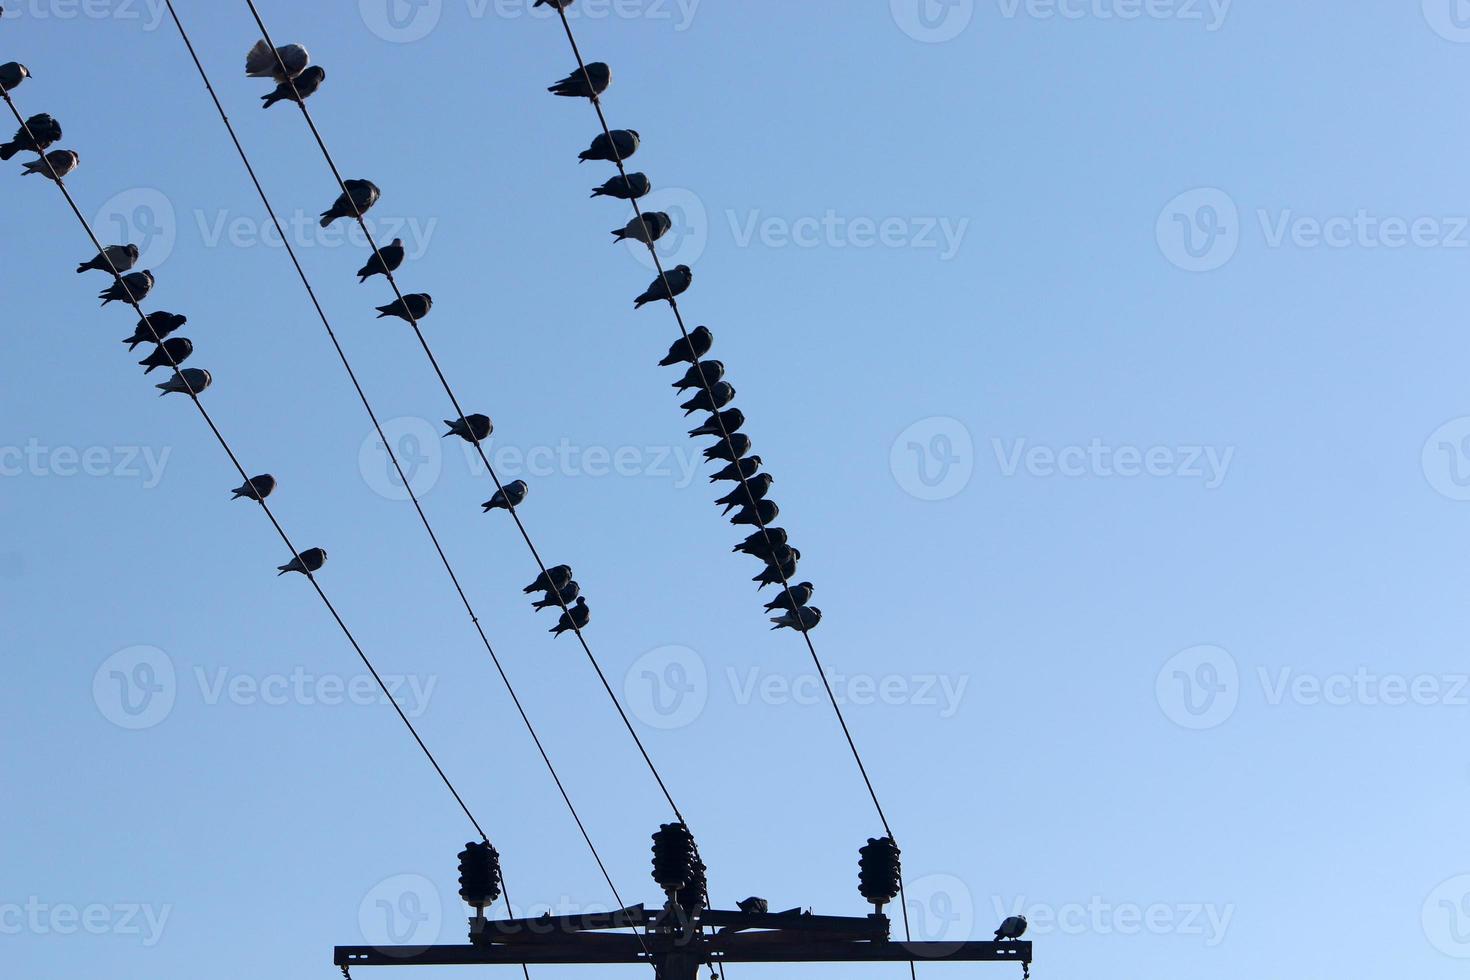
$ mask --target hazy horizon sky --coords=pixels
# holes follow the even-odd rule
[[[1458,849],[1470,787],[1466,585],[1470,585],[1470,278],[1462,98],[1470,67],[1470,9],[1449,0],[1355,8],[1199,0],[886,0],[779,5],[683,0],[577,0],[573,23],[585,55],[612,65],[608,118],[643,135],[633,160],[676,223],[660,252],[696,276],[680,305],[725,365],[824,620],[813,634],[902,847],[916,939],[987,939],[1006,914],[1027,913],[1041,977],[1460,976],[1470,953],[1470,863]],[[187,399],[159,396],[123,343],[137,319],[120,303],[97,309],[105,275],[73,272],[93,251],[58,193],[3,163],[9,334],[0,458],[10,682],[0,689],[10,801],[0,852],[0,972],[31,978],[328,977],[334,944],[463,942],[454,860],[472,831],[303,578],[275,574],[287,555]],[[575,66],[559,24],[525,0],[259,0],[276,41],[305,43],[328,77],[309,105],[345,175],[379,184],[374,233],[405,240],[401,285],[435,297],[423,328],[465,407],[495,419],[489,453],[501,477],[531,484],[522,515],[548,564],[571,563],[593,609],[587,637],[698,838],[718,905],[761,894],[775,907],[861,915],[856,849],[882,830],[797,634],[770,631],[754,560],[729,550],[749,531],[727,524],[663,357],[678,333],[667,306],[632,307],[653,276],[647,256],[611,240],[631,208],[588,193],[616,171],[576,159],[599,129],[591,106],[544,91]],[[272,506],[299,545],[329,550],[320,581],[497,845],[517,911],[607,908],[610,896],[416,518],[159,0],[6,0],[0,54],[34,73],[14,94],[21,112],[55,114],[82,165],[67,183],[104,240],[138,242],[159,282],[145,306],[187,314],[210,409],[249,470],[280,478]],[[179,0],[177,8],[339,335],[624,899],[653,903],[648,836],[671,815],[579,648],[521,593],[537,569],[505,513],[480,513],[494,487],[464,443],[439,438],[452,409],[406,324],[373,317],[392,292],[354,276],[369,254],[354,229],[316,224],[338,191],[295,107],[258,108],[271,83],[242,77],[255,29],[245,4]],[[731,966],[729,979],[899,977],[902,965]],[[937,964],[922,977],[1011,975],[1012,966]],[[538,967],[538,980],[607,970]]]

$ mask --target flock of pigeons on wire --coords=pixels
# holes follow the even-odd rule
[[[713,484],[726,480],[737,485],[717,502],[735,526],[754,526],[756,530],[733,550],[761,559],[766,568],[752,579],[763,589],[768,585],[782,586],[794,579],[801,552],[790,544],[785,528],[770,526],[779,514],[779,506],[767,496],[775,478],[762,471],[762,457],[751,454],[752,440],[741,430],[747,421],[742,410],[731,406],[737,391],[725,378],[726,368],[720,360],[702,360],[712,349],[714,338],[708,327],[700,326],[672,345],[660,366],[690,365],[681,379],[672,385],[681,395],[691,388],[698,392],[681,405],[687,416],[699,411],[709,413],[705,421],[688,432],[692,438],[715,436],[720,442],[704,451],[705,459],[727,464],[709,478]],[[765,607],[768,612],[778,612],[773,629],[790,628],[805,632],[820,623],[821,610],[808,605],[815,590],[811,582],[790,585]],[[611,68],[597,61],[578,69],[548,88],[554,95],[598,101],[611,84]],[[620,164],[636,154],[642,141],[637,130],[621,129],[598,135],[580,156],[581,161],[602,161]],[[612,231],[615,241],[636,241],[651,248],[674,227],[672,218],[665,212],[653,211],[636,215],[625,227]],[[682,263],[654,280],[635,301],[635,309],[657,301],[672,302],[692,286],[692,270]],[[653,184],[644,173],[619,174],[592,191],[592,196],[635,201],[650,193]],[[562,7],[573,0],[544,0]]]

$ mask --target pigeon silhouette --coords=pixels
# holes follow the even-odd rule
[[[706,435],[717,436],[724,434],[733,434],[739,431],[746,422],[746,418],[741,410],[736,407],[711,416],[700,426],[689,431],[689,436],[695,438]]]
[[[395,238],[391,244],[382,248],[370,258],[364,267],[358,271],[360,282],[364,282],[372,276],[395,271],[401,266],[406,254],[401,238]]]
[[[0,89],[8,92],[16,88],[27,78],[31,77],[31,73],[24,65],[14,62],[8,62],[0,66]]]
[[[309,52],[300,44],[289,44],[273,50],[263,38],[255,44],[246,55],[246,77],[272,78],[279,84],[302,75],[310,63]]]
[[[707,326],[699,326],[689,334],[688,340],[682,338],[673,344],[665,358],[659,362],[659,366],[671,366],[681,362],[692,362],[701,358],[712,349],[713,335]]]
[[[274,492],[277,482],[275,477],[269,474],[265,474],[249,478],[247,482],[233,490],[233,499],[245,498],[257,501],[262,501]]]
[[[791,586],[789,590],[784,590],[774,599],[765,606],[766,612],[780,611],[791,612],[809,603],[814,593],[814,586],[809,582],[804,582],[797,585]]]
[[[22,174],[41,174],[49,179],[63,179],[75,171],[79,166],[79,155],[73,150],[55,150],[36,160],[25,163]]]
[[[781,561],[769,565],[760,573],[752,578],[758,585],[758,591],[769,585],[780,585],[795,577],[800,556],[799,550],[790,548],[790,553]]]
[[[212,383],[212,375],[208,370],[191,368],[185,368],[176,372],[168,381],[154,385],[165,395],[169,393],[199,394],[208,389]]]
[[[516,480],[497,490],[490,500],[483,504],[484,511],[488,512],[496,508],[510,510],[524,502],[529,492],[528,484],[522,480]]]
[[[1024,915],[1016,915],[1005,918],[994,934],[995,941],[1018,940],[1026,931],[1028,924]]]
[[[386,317],[397,317],[408,322],[414,322],[426,318],[432,307],[432,297],[428,294],[422,293],[406,294],[402,299],[377,308],[379,319]]]
[[[730,464],[708,478],[711,483],[723,481],[740,481],[754,476],[763,464],[762,457],[754,455]]]
[[[544,598],[533,603],[533,607],[538,612],[543,609],[564,606],[570,606],[581,594],[580,585],[574,580],[569,582],[558,591],[548,590]]]
[[[111,285],[98,294],[103,306],[115,301],[123,301],[132,304],[140,303],[151,291],[155,283],[154,277],[149,270],[127,274],[114,281]]]
[[[715,359],[698,364],[692,365],[681,380],[670,385],[681,393],[690,388],[716,385],[724,376],[726,371],[724,363]]]
[[[580,66],[564,78],[549,87],[548,91],[556,95],[566,97],[581,97],[594,99],[607,90],[611,81],[611,69],[606,63],[596,62],[585,65],[585,73]]]
[[[625,227],[611,232],[616,241],[632,240],[645,244],[651,244],[662,238],[674,226],[671,218],[666,212],[649,212],[632,218]]]
[[[572,568],[567,565],[558,565],[550,568],[545,571],[530,585],[523,589],[523,593],[530,594],[539,591],[548,591],[565,587],[572,579]]]
[[[171,367],[182,363],[192,355],[194,347],[189,338],[178,337],[167,339],[138,364],[145,367],[145,375],[159,367]]]
[[[750,535],[740,544],[735,546],[732,550],[737,553],[745,553],[768,560],[773,548],[788,546],[788,533],[784,528],[776,527],[767,527]]]
[[[801,607],[795,612],[787,612],[778,617],[774,617],[769,620],[775,624],[771,629],[789,628],[806,632],[816,627],[821,620],[822,614],[820,609],[813,607]]]
[[[309,575],[321,569],[327,560],[327,552],[321,548],[312,548],[302,552],[284,565],[278,567],[279,576],[291,572],[296,572]]]
[[[618,162],[625,161],[633,156],[637,151],[641,142],[638,132],[633,130],[611,130],[611,141],[606,132],[595,137],[587,150],[583,151],[579,157],[580,162],[595,161]]]
[[[533,7],[549,6],[558,10],[563,10],[572,5],[576,0],[536,0]]]
[[[19,128],[11,141],[0,146],[0,161],[8,161],[19,152],[32,152],[41,153],[62,138],[62,131],[59,123],[50,114],[42,113],[31,117]]]
[[[369,180],[347,179],[344,183],[346,191],[340,195],[329,209],[321,213],[320,224],[324,229],[339,218],[354,218],[369,211],[378,201],[381,195],[379,188]]]
[[[743,482],[728,494],[716,501],[716,505],[722,505],[726,508],[721,515],[727,514],[736,507],[751,506],[754,501],[763,500],[768,494],[775,478],[768,473],[763,473]]]
[[[750,453],[753,444],[751,439],[743,433],[730,434],[728,440],[723,439],[715,445],[704,450],[703,455],[707,461],[722,460],[728,462],[733,462]]]
[[[737,906],[741,912],[749,914],[766,914],[769,910],[769,905],[766,899],[753,896],[737,903]]]
[[[141,252],[136,244],[106,246],[95,258],[78,265],[76,272],[80,274],[90,270],[97,270],[120,275],[135,267]]]
[[[662,300],[672,302],[674,298],[684,293],[692,283],[692,270],[686,265],[679,265],[651,283],[647,290],[635,300],[635,310],[649,303]]]
[[[262,108],[268,109],[278,102],[287,100],[299,103],[316,93],[326,78],[325,70],[318,66],[310,66],[293,80],[280,83],[274,91],[261,97],[263,103]]]
[[[736,396],[736,389],[729,382],[721,381],[712,385],[707,389],[698,391],[695,396],[680,405],[685,411],[686,417],[697,411],[713,412],[723,408],[731,402]]]
[[[748,525],[761,526],[768,525],[779,516],[779,507],[772,501],[768,499],[763,499],[756,502],[756,507],[744,506],[729,520],[735,525]]]
[[[578,596],[575,605],[561,615],[558,625],[549,630],[554,636],[558,636],[565,632],[579,630],[585,627],[590,619],[590,611],[585,598]]]
[[[149,314],[139,321],[132,336],[121,341],[129,346],[130,352],[143,342],[158,342],[187,323],[186,316],[161,311]]]
[[[488,416],[481,414],[473,414],[455,421],[444,420],[449,429],[443,436],[456,435],[470,443],[479,443],[488,438],[493,432],[494,427],[492,421]]]
[[[621,175],[611,178],[601,186],[592,190],[591,197],[606,196],[622,200],[636,200],[648,194],[652,189],[650,179],[643,173],[637,172],[626,176]]]

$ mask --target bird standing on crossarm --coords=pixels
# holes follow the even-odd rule
[[[1019,939],[1026,931],[1028,923],[1024,915],[1014,915],[1006,918],[994,934],[995,941],[1006,941]]]

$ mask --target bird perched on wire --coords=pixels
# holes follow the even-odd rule
[[[536,0],[533,7],[550,6],[558,10],[563,10],[570,6],[576,0]]]
[[[709,328],[701,325],[690,332],[687,340],[682,337],[672,345],[667,355],[659,362],[659,366],[671,366],[681,362],[692,362],[701,358],[712,349],[713,335]]]
[[[78,274],[91,270],[95,270],[119,274],[125,273],[137,264],[141,252],[136,244],[106,246],[95,258],[78,265],[76,270]]]
[[[721,381],[726,372],[725,364],[718,360],[710,360],[700,364],[692,365],[681,380],[670,385],[681,393],[689,388],[714,385]]]
[[[787,582],[796,575],[800,554],[799,549],[791,549],[789,554],[782,562],[770,564],[757,575],[752,578],[758,585],[758,591],[769,585],[779,585]]]
[[[468,442],[478,443],[488,438],[493,432],[494,427],[492,420],[488,416],[481,414],[473,414],[455,421],[444,420],[449,429],[443,436],[456,435]]]
[[[559,606],[570,606],[581,594],[580,585],[573,579],[559,590],[548,590],[544,598],[534,603],[533,606],[536,611]]]
[[[550,591],[563,588],[572,580],[572,568],[568,565],[558,565],[545,570],[533,583],[523,589],[523,594],[531,594],[538,591]]]
[[[1012,940],[1019,939],[1026,931],[1028,923],[1024,915],[1016,915],[1005,918],[994,934],[995,941]]]
[[[729,436],[728,440],[723,440],[703,451],[706,461],[722,460],[728,462],[734,462],[750,453],[753,444],[751,439],[743,433],[734,433]]]
[[[278,84],[303,75],[310,63],[310,55],[306,48],[298,44],[290,44],[272,50],[263,38],[256,42],[246,56],[246,77],[273,78]]]
[[[607,196],[622,200],[636,200],[650,193],[652,189],[651,182],[644,173],[637,172],[626,176],[621,175],[611,178],[601,186],[592,190],[591,197]]]
[[[36,160],[25,163],[22,174],[41,174],[49,179],[59,180],[68,176],[79,168],[79,155],[73,150],[55,150]]]
[[[366,213],[377,203],[380,197],[380,189],[369,180],[348,179],[343,182],[346,191],[338,197],[331,207],[320,215],[320,224],[323,229],[339,218],[353,218]]]
[[[191,339],[180,337],[168,339],[158,346],[142,361],[138,362],[140,366],[145,366],[145,375],[159,367],[171,367],[182,363],[192,355],[194,349]]]
[[[774,617],[769,620],[775,624],[772,629],[788,628],[795,629],[805,632],[815,628],[821,620],[822,614],[820,609],[808,606],[799,608],[796,612],[787,612],[778,617]]]
[[[376,308],[379,313],[379,319],[386,317],[397,317],[411,323],[420,320],[427,316],[432,307],[432,297],[425,293],[406,294],[401,300],[396,300],[392,303]]]
[[[763,464],[762,458],[758,455],[754,455],[730,464],[708,478],[711,483],[723,481],[739,481],[747,479],[755,475]]]
[[[17,131],[13,140],[0,146],[0,161],[7,161],[20,152],[32,152],[41,153],[63,137],[60,123],[48,114],[42,113],[30,117]]]
[[[482,505],[486,513],[494,509],[503,509],[510,510],[521,505],[527,497],[529,492],[529,485],[524,480],[516,480],[497,490],[490,500]]]
[[[671,218],[666,212],[649,212],[632,218],[625,227],[611,232],[616,241],[631,240],[645,244],[651,244],[662,238],[674,226]]]
[[[635,309],[652,302],[666,300],[672,304],[672,300],[686,291],[692,283],[692,271],[688,265],[679,265],[651,283],[647,290],[635,300]]]
[[[0,89],[7,92],[16,88],[27,78],[31,77],[30,71],[22,64],[15,62],[8,62],[0,66]]]
[[[212,374],[206,369],[185,368],[176,372],[168,381],[154,385],[165,395],[169,393],[200,394],[212,385]]]
[[[277,483],[276,478],[268,473],[258,476],[252,477],[240,487],[234,489],[232,500],[244,498],[259,502],[270,496],[275,490]]]
[[[296,572],[309,575],[320,570],[327,560],[327,552],[321,548],[311,548],[294,557],[286,564],[278,567],[279,576],[291,572]]]
[[[124,301],[132,303],[140,303],[151,291],[155,283],[154,277],[149,270],[127,274],[114,281],[111,285],[99,293],[99,297],[102,301],[102,307],[113,301]]]
[[[611,141],[606,133],[597,135],[588,148],[579,155],[579,162],[595,161],[618,162],[627,160],[636,153],[641,143],[641,138],[636,130],[611,130]]]
[[[606,63],[596,62],[585,65],[585,72],[579,67],[547,89],[556,96],[571,97],[595,98],[607,90],[611,81],[611,69]]]
[[[775,527],[767,527],[748,536],[742,543],[735,546],[732,551],[738,553],[744,553],[769,561],[774,549],[788,546],[789,536],[785,528]]]
[[[262,108],[267,109],[278,102],[289,100],[299,104],[317,92],[327,76],[323,68],[317,66],[310,66],[297,77],[289,81],[282,82],[270,93],[261,97],[263,104]]]
[[[746,418],[740,408],[732,408],[711,416],[701,425],[689,431],[689,436],[695,438],[706,435],[719,436],[723,434],[732,434],[738,432],[746,422]]]
[[[736,397],[736,389],[729,382],[721,381],[698,392],[689,400],[681,404],[686,417],[697,411],[718,411],[730,403]]]
[[[762,500],[767,496],[775,478],[770,473],[763,473],[741,483],[727,495],[714,502],[725,507],[722,516],[729,513],[734,507],[748,506],[754,501]]]
[[[765,606],[767,613],[779,610],[791,612],[809,603],[814,593],[814,585],[809,582],[803,582],[798,585],[791,586],[788,590],[784,590],[774,599]]]
[[[401,238],[395,238],[391,244],[378,250],[357,273],[360,277],[360,282],[364,282],[373,275],[385,275],[390,272],[395,271],[401,266],[406,254]]]
[[[158,342],[187,323],[187,316],[160,311],[149,314],[139,321],[132,336],[121,341],[129,346],[130,351],[143,342]]]
[[[737,903],[737,906],[741,912],[749,914],[766,914],[769,910],[769,905],[766,899],[753,896]]]
[[[752,525],[761,526],[768,525],[779,516],[779,507],[772,501],[768,499],[763,499],[756,502],[756,506],[744,505],[730,520],[733,525]]]
[[[557,625],[550,630],[554,636],[558,636],[565,632],[579,630],[585,627],[590,619],[590,611],[585,598],[578,596],[575,605],[562,614]]]

